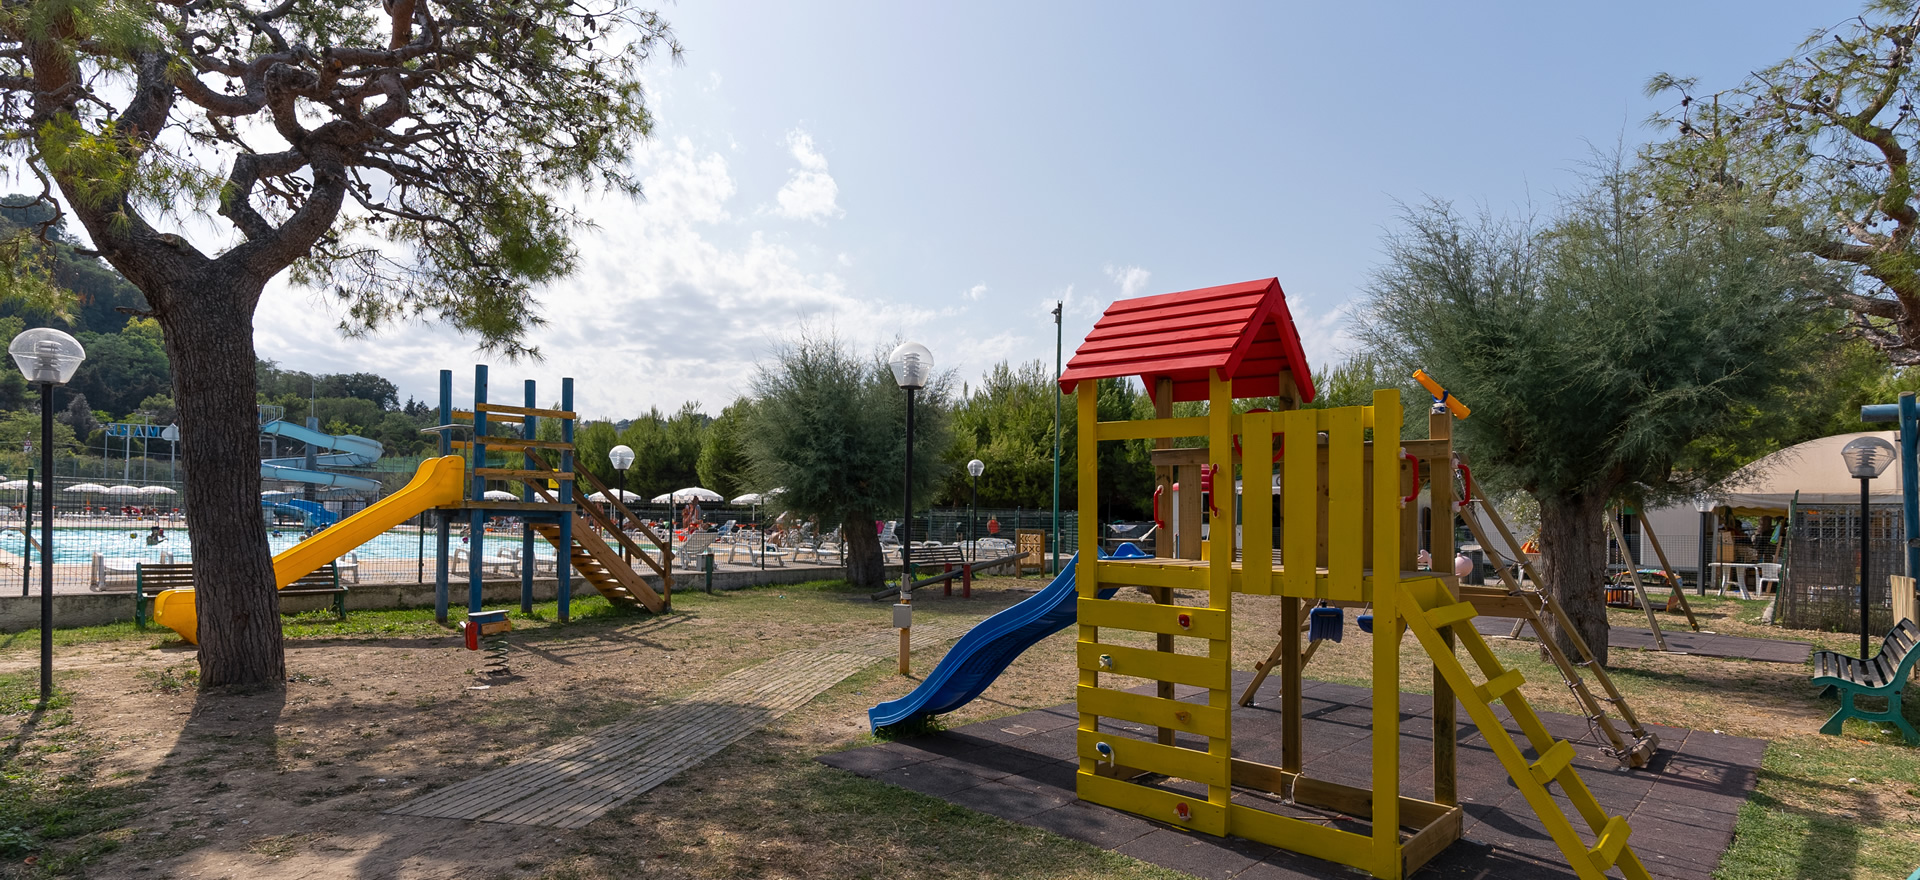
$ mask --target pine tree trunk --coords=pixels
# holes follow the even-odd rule
[[[247,279],[197,278],[196,290],[165,298],[172,306],[158,312],[171,365],[180,432],[179,459],[187,474],[184,501],[193,556],[201,686],[270,685],[285,681],[285,663],[271,552],[260,513],[255,354],[251,316],[264,283]]]
[[[1605,522],[1606,493],[1598,493],[1567,498],[1540,498],[1540,530],[1545,580],[1548,589],[1600,664],[1607,665],[1608,625],[1604,593],[1607,567]],[[1548,631],[1566,655],[1576,659],[1580,656],[1572,641],[1560,631],[1554,618],[1546,620]]]
[[[871,513],[856,512],[843,523],[843,556],[847,579],[858,588],[878,591],[886,582],[885,562]]]

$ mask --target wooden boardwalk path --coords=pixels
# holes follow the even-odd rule
[[[640,711],[597,731],[563,740],[502,768],[432,792],[387,811],[391,814],[567,828],[581,828],[620,804],[659,785],[800,706],[877,660],[894,657],[898,648],[897,630],[882,630],[783,654],[759,665],[734,672],[680,701]],[[959,637],[977,620],[931,622],[913,627],[914,647],[920,649]]]

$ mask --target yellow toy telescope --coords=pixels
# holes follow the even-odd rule
[[[1438,402],[1447,406],[1449,412],[1459,419],[1467,419],[1470,415],[1470,408],[1456,398],[1452,398],[1447,390],[1422,370],[1416,369],[1412,377],[1424,387]]]

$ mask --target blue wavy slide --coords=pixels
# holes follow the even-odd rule
[[[1035,644],[1077,621],[1076,554],[1046,588],[1022,601],[991,616],[962,636],[929,676],[915,690],[900,699],[879,704],[869,710],[870,726],[875,730],[908,722],[922,717],[950,712],[977,698],[1017,657]],[[1111,558],[1143,558],[1148,555],[1130,543],[1120,545]],[[1101,590],[1098,598],[1109,599],[1118,587]]]

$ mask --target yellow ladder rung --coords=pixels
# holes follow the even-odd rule
[[[1476,693],[1482,702],[1490,704],[1519,688],[1524,682],[1524,678],[1520,670],[1514,669],[1505,672],[1476,689]]]
[[[1589,850],[1589,855],[1596,869],[1603,873],[1612,870],[1625,847],[1631,830],[1625,818],[1620,816],[1614,816],[1609,818],[1600,835],[1596,846]]]
[[[1472,618],[1477,614],[1472,603],[1462,602],[1437,608],[1427,612],[1427,618],[1431,626],[1437,630]]]
[[[1555,779],[1566,770],[1576,756],[1576,751],[1569,741],[1559,740],[1544,753],[1539,760],[1532,764],[1529,769],[1535,781],[1544,786]]]

